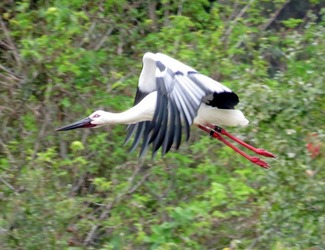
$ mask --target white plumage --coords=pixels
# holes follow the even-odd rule
[[[95,127],[107,124],[114,124],[118,123],[129,124],[127,130],[126,143],[134,134],[134,140],[131,149],[132,151],[141,142],[140,156],[147,152],[148,146],[152,144],[153,154],[161,147],[163,154],[167,153],[173,145],[177,150],[182,140],[182,135],[187,140],[190,134],[190,126],[194,123],[215,137],[213,133],[221,133],[212,127],[215,126],[243,126],[248,124],[248,121],[240,110],[233,109],[239,102],[238,96],[228,88],[220,83],[198,72],[194,69],[166,55],[159,53],[156,54],[148,52],[143,57],[143,68],[139,78],[138,87],[133,107],[121,113],[111,113],[100,110],[96,111],[85,119],[58,129],[60,131],[84,127]],[[263,151],[262,155],[272,157]],[[242,144],[239,139],[234,140]]]
[[[244,116],[241,111],[232,109],[239,101],[237,95],[228,88],[216,81],[199,73],[192,68],[170,57],[160,53],[155,54],[151,53],[146,53],[143,58],[143,69],[140,75],[137,94],[135,100],[135,106],[129,110],[127,117],[132,117],[134,112],[138,118],[135,123],[128,127],[128,133],[126,142],[136,130],[134,143],[132,149],[138,145],[140,139],[144,137],[140,153],[141,156],[146,150],[148,145],[152,142],[154,153],[161,147],[163,154],[167,153],[173,144],[177,149],[180,145],[182,132],[186,133],[186,139],[188,139],[190,132],[189,128],[193,123],[205,125],[207,123],[219,125],[245,125],[249,122]],[[131,123],[129,119],[126,123]]]

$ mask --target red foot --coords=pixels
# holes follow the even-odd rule
[[[256,157],[250,157],[250,158],[249,160],[253,163],[260,166],[261,167],[267,169],[268,169],[271,167],[268,165],[269,164]]]
[[[262,155],[266,157],[276,158],[276,156],[269,152],[263,149],[259,148],[257,148],[255,152],[256,153],[260,155]]]
[[[217,127],[217,131],[215,131],[215,127],[212,125],[208,125],[209,127],[198,125],[199,128],[208,133],[213,137],[219,140],[250,161],[255,164],[263,168],[268,169],[271,167],[267,163],[256,157],[253,157],[244,152],[238,148],[228,141],[223,138],[220,133],[221,133],[226,136],[242,145],[252,151],[256,153],[267,157],[271,157],[276,158],[274,157],[276,156],[271,153],[264,150],[265,149],[256,148],[244,142],[233,136],[223,129]]]

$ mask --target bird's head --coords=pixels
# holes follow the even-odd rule
[[[94,112],[88,117],[73,123],[63,127],[56,129],[56,131],[65,131],[80,128],[89,128],[101,126],[105,124],[105,116],[106,112],[102,110],[98,110]]]

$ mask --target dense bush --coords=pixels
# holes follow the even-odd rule
[[[0,3],[1,17],[0,50],[0,117],[1,123],[0,150],[0,195],[1,199],[0,236],[0,249],[81,249],[86,247],[96,249],[325,249],[325,206],[324,139],[325,25],[321,1],[206,1],[100,1],[67,0],[49,1],[23,0]],[[247,128],[228,128],[246,141],[275,153],[279,158],[269,161],[273,168],[267,171],[238,156],[230,149],[193,127],[190,141],[182,145],[178,152],[173,152],[164,157],[148,158],[138,161],[136,152],[129,154],[128,147],[123,147],[125,126],[111,126],[94,130],[77,130],[64,133],[55,133],[55,128],[88,115],[98,108],[119,112],[131,106],[141,68],[141,58],[146,51],[161,52],[169,54],[230,87],[241,97],[239,107],[251,121]]]

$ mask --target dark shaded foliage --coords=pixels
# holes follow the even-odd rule
[[[322,1],[163,1],[103,1],[62,0],[58,1],[4,1],[0,3],[1,22],[0,43],[0,195],[0,249],[64,249],[70,247],[81,250],[84,246],[103,249],[324,249],[325,213],[324,190],[324,130],[325,32]],[[249,143],[265,148],[279,157],[270,164],[274,167],[268,171],[259,169],[224,146],[193,128],[188,144],[182,145],[177,152],[172,152],[153,161],[149,158],[139,162],[137,158],[138,152],[129,153],[123,145],[125,126],[55,133],[53,129],[88,115],[98,107],[118,112],[132,106],[141,67],[141,58],[145,51],[160,52],[169,54],[230,87],[240,98],[239,106],[250,120],[250,126],[243,128],[228,128]]]

